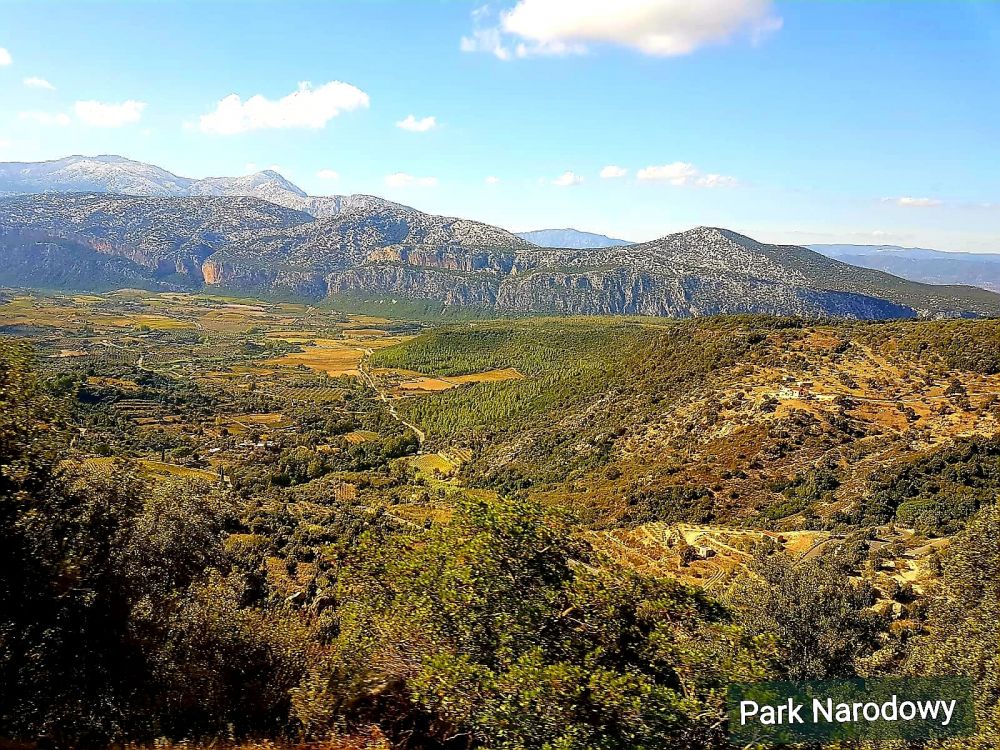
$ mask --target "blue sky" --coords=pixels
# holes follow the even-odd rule
[[[722,225],[767,241],[889,243],[957,250],[1000,251],[1000,2],[789,2],[762,0],[499,0],[490,4],[420,0],[356,2],[91,2],[6,2],[0,4],[0,123],[0,160],[41,160],[73,154],[119,153],[192,177],[230,175],[273,166],[312,194],[368,192],[396,199],[425,210],[479,219],[517,230],[568,225],[640,241],[699,224]]]

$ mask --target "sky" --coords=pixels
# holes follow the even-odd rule
[[[697,225],[723,226],[767,242],[893,244],[961,251],[1000,251],[1000,2],[931,1],[608,0],[401,0],[282,2],[110,0],[0,0],[0,161],[37,161],[77,154],[121,154],[190,177],[237,175],[272,167],[313,195],[371,192],[434,213],[478,219],[515,230],[571,226],[640,242]]]

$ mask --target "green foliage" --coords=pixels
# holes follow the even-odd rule
[[[953,533],[981,507],[995,503],[1000,491],[1000,439],[964,438],[951,445],[920,456],[908,462],[877,473],[870,482],[871,499],[864,507],[865,520],[884,522],[895,516],[903,524],[915,527],[918,532],[937,535]]]
[[[993,321],[874,325],[838,324],[834,343],[797,322],[745,317],[686,321],[564,319],[483,322],[431,331],[372,355],[372,364],[450,376],[513,367],[526,379],[471,385],[393,403],[403,416],[427,430],[429,448],[474,449],[457,482],[416,475],[409,460],[419,443],[364,380],[295,372],[293,386],[224,387],[126,356],[69,364],[48,358],[39,378],[25,349],[0,344],[0,735],[69,745],[239,735],[324,737],[341,728],[376,722],[398,744],[476,748],[723,748],[722,698],[729,681],[853,675],[884,640],[888,619],[873,614],[874,590],[858,577],[874,574],[883,593],[905,605],[907,637],[892,639],[891,661],[915,674],[966,673],[981,687],[981,725],[996,729],[996,495],[1000,488],[1000,448],[995,440],[968,439],[903,462],[892,451],[853,516],[843,503],[829,525],[861,525],[812,563],[787,559],[773,539],[746,570],[735,570],[722,605],[675,582],[639,575],[593,553],[587,531],[657,522],[800,524],[792,516],[856,491],[855,463],[871,466],[858,438],[875,435],[844,398],[837,413],[789,412],[777,397],[740,386],[741,373],[780,371],[797,380],[866,348],[923,363],[922,377],[950,393],[949,408],[971,398],[980,418],[982,391],[960,369],[991,373]],[[890,564],[907,550],[872,544],[877,524],[895,520],[939,535],[965,528],[937,564],[941,587],[886,584]],[[83,455],[158,457],[161,450],[188,467],[223,467],[227,482],[148,481],[140,463],[82,460]],[[276,354],[279,347],[258,331],[203,350],[205,371]],[[690,575],[703,577],[711,564],[686,543],[675,548]],[[281,418],[236,426],[230,415],[279,413]],[[147,332],[179,346],[202,332]],[[650,540],[649,561],[660,551],[647,529],[621,534]],[[463,497],[459,482],[489,487],[491,491]],[[860,372],[845,388],[871,387]],[[556,517],[544,508],[568,506],[575,512]],[[930,595],[926,630],[919,619]],[[310,403],[312,388],[329,397]]]
[[[798,680],[853,676],[859,659],[871,653],[878,644],[878,635],[883,623],[869,608],[874,602],[874,591],[868,583],[855,584],[835,568],[814,561],[798,564],[783,554],[761,554],[753,561],[747,574],[737,578],[724,599],[736,612],[738,622],[752,634],[773,636],[778,649],[778,668],[781,677]]]
[[[927,634],[917,640],[906,666],[907,673],[924,676],[959,675],[971,678],[976,686],[977,737],[964,740],[953,747],[985,750],[997,747],[1000,742],[1000,630],[997,626],[1000,618],[1000,511],[993,506],[981,510],[956,537],[943,556],[941,581],[932,596],[927,618]]]
[[[701,748],[723,746],[718,723],[722,691],[728,679],[752,678],[764,672],[749,640],[704,598],[673,583],[644,578],[607,566],[595,570],[578,560],[587,551],[534,504],[464,501],[454,521],[418,540],[373,550],[365,574],[343,580],[339,598],[347,603],[338,614],[337,660],[328,669],[328,684],[361,686],[386,711],[386,691],[415,712],[433,717],[423,729],[434,737],[465,736],[475,743],[501,748]]]
[[[250,611],[243,604],[253,571],[228,558],[222,539],[234,516],[229,501],[203,485],[165,482],[149,485],[136,475],[134,466],[122,462],[106,473],[63,459],[59,423],[46,418],[58,411],[30,372],[24,351],[5,347],[0,352],[0,447],[4,467],[0,482],[0,725],[0,735],[11,737],[47,737],[53,743],[76,746],[150,737],[165,733],[220,733],[229,725],[239,732],[281,728],[286,720],[289,689],[299,680],[306,648],[290,644],[302,630],[280,612]]]
[[[942,365],[943,369],[967,371],[987,375],[1000,373],[1000,320],[987,320],[970,325],[967,321],[946,321],[888,324],[874,328],[875,340],[882,344],[891,342],[900,349],[925,361],[936,361]]]
[[[831,500],[836,489],[840,483],[836,473],[826,468],[813,470],[797,475],[794,480],[782,488],[783,499],[774,503],[763,510],[762,515],[769,520],[777,521],[802,512],[808,509],[814,502]]]

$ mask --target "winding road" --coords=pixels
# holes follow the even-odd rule
[[[389,412],[393,418],[406,427],[414,432],[418,440],[418,454],[422,453],[425,440],[425,433],[417,426],[401,417],[398,412],[393,399],[382,389],[378,386],[367,365],[366,359],[375,352],[369,348],[363,350],[364,354],[359,364],[359,371],[372,389],[378,394],[380,399],[385,403]]]

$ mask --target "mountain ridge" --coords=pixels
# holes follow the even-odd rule
[[[540,248],[501,228],[465,219],[432,215],[392,204],[320,218],[258,198],[227,196],[163,197],[47,193],[0,198],[0,282],[14,287],[85,283],[90,272],[100,284],[227,291],[266,296],[289,296],[317,301],[346,294],[373,299],[435,301],[438,305],[476,308],[498,314],[616,314],[685,317],[716,314],[757,313],[813,317],[884,318],[1000,315],[1000,296],[976,288],[923,286],[876,271],[850,266],[801,247],[769,245],[724,228],[700,227],[636,245],[590,249]]]
[[[310,196],[275,171],[198,180],[183,178],[155,166],[116,156],[106,155],[0,165],[0,232],[0,283],[16,286],[65,285],[203,289],[320,300],[347,294],[394,303],[399,298],[506,314],[552,313],[675,316],[750,313],[815,317],[879,318],[981,316],[1000,315],[1000,296],[973,287],[921,285],[880,271],[842,263],[803,247],[769,245],[724,228],[700,227],[643,243],[580,248],[539,246],[505,229],[466,219],[432,215],[372,195]],[[96,188],[78,192],[80,184]]]
[[[409,208],[375,196],[359,194],[322,196],[311,196],[279,173],[270,169],[235,177],[211,177],[200,179],[181,177],[161,167],[115,155],[100,155],[92,157],[75,155],[43,162],[0,162],[0,196],[46,193],[103,193],[139,196],[163,197],[229,196],[258,198],[292,209],[309,213],[319,219],[354,210],[370,210],[392,206],[401,209]]]

